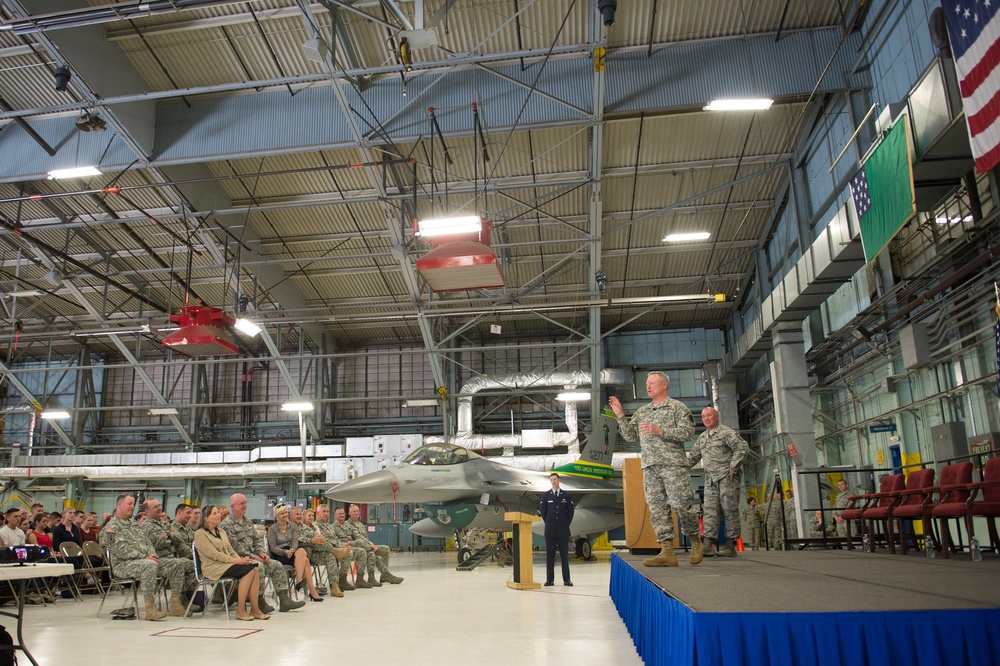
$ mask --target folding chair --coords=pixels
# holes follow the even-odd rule
[[[137,596],[139,587],[141,582],[140,579],[129,577],[116,575],[114,571],[114,566],[110,548],[105,548],[104,551],[109,573],[110,583],[105,590],[96,615],[98,618],[109,593],[116,588],[121,594],[126,595],[126,586],[131,587],[133,606],[138,614],[138,603]],[[162,593],[165,606],[167,603],[167,596],[165,582],[163,578],[158,576],[155,594],[158,602],[161,593]],[[123,603],[122,609],[126,607]]]
[[[99,544],[95,541],[85,541],[82,550],[89,560],[89,566],[99,593],[103,594],[104,586],[104,581],[108,575],[108,567]]]
[[[202,615],[204,615],[217,587],[221,585],[224,602],[223,603],[227,617],[227,621],[231,621],[230,610],[228,601],[232,591],[238,584],[237,579],[230,577],[222,577],[216,580],[203,578],[200,572],[200,563],[198,554],[194,544],[192,543],[192,550],[195,576],[198,589],[203,592],[205,602],[202,607]],[[195,594],[192,594],[187,606],[185,614],[186,619],[195,599]],[[226,586],[233,585],[233,589]]]

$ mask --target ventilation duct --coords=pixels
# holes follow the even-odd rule
[[[303,469],[301,461],[284,461],[237,464],[157,465],[86,466],[16,467],[3,469],[4,478],[82,478],[93,481],[100,480],[135,479],[202,478],[299,476]],[[307,461],[305,470],[308,475],[326,475],[326,461]]]
[[[169,316],[169,321],[180,325],[179,330],[171,333],[161,341],[164,346],[188,357],[236,355],[239,351],[238,345],[225,327],[234,325],[234,320],[220,309],[206,306],[187,306],[182,308],[179,314]]]

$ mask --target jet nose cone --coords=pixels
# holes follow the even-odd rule
[[[367,503],[393,502],[399,487],[398,478],[391,472],[383,470],[359,477],[342,483],[327,491],[326,495],[334,500],[346,502]]]

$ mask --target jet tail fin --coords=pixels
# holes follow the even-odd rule
[[[618,429],[617,420],[614,414],[609,408],[605,408],[598,419],[597,423],[581,448],[580,458],[576,462],[553,469],[556,473],[604,479],[609,479],[613,476],[612,457]]]

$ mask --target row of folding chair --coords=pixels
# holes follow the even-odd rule
[[[975,538],[974,517],[986,517],[992,548],[1000,553],[1000,540],[997,535],[996,518],[1000,516],[1000,459],[991,459],[985,464],[982,481],[972,482],[973,465],[970,461],[947,466],[942,469],[939,485],[934,485],[934,470],[930,468],[913,471],[905,479],[903,474],[888,475],[882,478],[878,492],[852,496],[850,507],[840,514],[846,522],[848,548],[853,549],[852,525],[855,520],[861,521],[863,542],[867,538],[873,545],[876,540],[875,524],[882,523],[889,552],[895,554],[896,534],[898,534],[901,554],[907,554],[909,536],[915,538],[913,530],[905,531],[905,523],[920,520],[924,537],[930,537],[933,548],[942,550],[945,556],[949,558],[953,547],[948,520],[963,520],[970,543]],[[936,521],[939,538],[934,536],[934,522]]]

